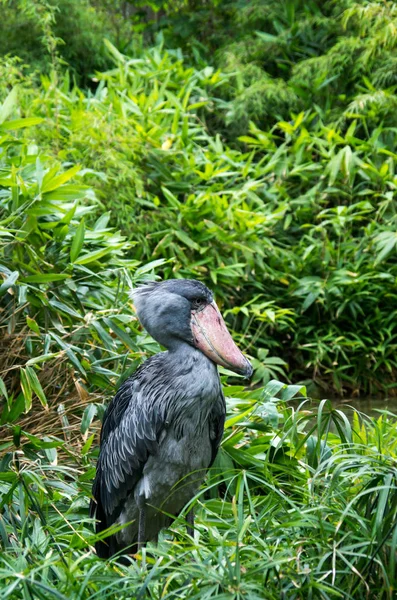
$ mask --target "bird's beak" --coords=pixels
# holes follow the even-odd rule
[[[220,312],[214,301],[203,309],[192,312],[191,325],[195,346],[214,362],[246,377],[247,378],[251,377],[253,370],[250,363],[235,344],[228,330]]]

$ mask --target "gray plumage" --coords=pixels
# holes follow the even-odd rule
[[[139,517],[145,515],[144,541],[155,540],[160,530],[172,522],[170,515],[177,516],[186,503],[195,495],[217,453],[223,432],[225,415],[225,402],[216,365],[199,349],[195,347],[190,321],[193,307],[207,306],[213,302],[212,294],[202,283],[192,280],[171,280],[160,283],[152,283],[137,289],[133,297],[139,319],[150,334],[168,349],[147,360],[120,388],[106,411],[101,433],[100,450],[93,490],[94,500],[91,505],[91,514],[97,517],[97,533],[114,524],[131,523],[96,546],[98,555],[106,557],[123,550],[135,551],[138,540]]]

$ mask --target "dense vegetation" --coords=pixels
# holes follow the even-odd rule
[[[385,415],[375,421],[356,414],[351,421],[324,402],[291,407],[290,399],[310,393],[395,394],[397,367],[396,157],[397,11],[394,2],[337,0],[332,2],[181,0],[177,2],[2,0],[0,31],[0,297],[1,498],[0,535],[4,549],[0,568],[1,588],[6,598],[131,598],[132,591],[140,598],[392,598],[396,588],[396,424]],[[194,543],[185,533],[182,515],[170,534],[129,567],[99,561],[89,550],[95,540],[87,510],[97,450],[98,420],[115,388],[150,354],[160,349],[138,325],[129,293],[134,284],[155,277],[196,277],[211,286],[239,345],[252,359],[256,372],[249,392],[229,381],[228,420],[221,455],[196,503],[200,515]]]
[[[93,469],[91,465],[94,433],[85,412],[80,433],[76,431],[71,441],[67,419],[64,425],[64,439],[26,435],[23,430],[14,430],[14,443],[18,448],[11,463],[11,454],[4,456],[0,478],[5,513],[0,521],[0,534],[5,550],[0,559],[0,574],[3,598],[78,600],[96,598],[165,598],[280,599],[329,598],[392,598],[397,585],[395,568],[397,507],[396,478],[396,424],[383,417],[372,421],[355,416],[351,426],[343,412],[330,409],[326,402],[321,403],[316,412],[304,410],[304,404],[295,412],[285,404],[302,389],[272,381],[262,390],[245,393],[241,387],[227,388],[229,411],[222,450],[205,487],[196,499],[197,522],[194,540],[186,535],[184,511],[170,532],[163,534],[158,547],[151,545],[129,566],[99,560],[89,549],[95,540],[87,513]]]
[[[104,64],[115,63],[113,70],[95,74],[92,91],[77,87],[64,71],[63,60],[71,62],[75,76],[85,82],[94,68],[89,62],[84,68],[64,53],[80,40],[68,30],[63,33],[66,44],[57,43],[57,22],[67,27],[62,3],[54,10],[37,3],[35,14],[21,2],[5,4],[11,19],[17,5],[28,20],[35,18],[48,52],[47,74],[40,77],[9,56],[2,64],[11,86],[1,91],[3,101],[12,86],[18,86],[19,115],[42,120],[38,127],[23,129],[25,143],[33,142],[63,165],[80,165],[101,203],[89,214],[92,221],[110,210],[110,224],[120,230],[132,245],[127,257],[144,262],[164,258],[167,262],[158,274],[199,277],[216,288],[217,295],[228,302],[229,322],[242,339],[247,352],[294,381],[315,382],[317,386],[339,393],[375,393],[395,390],[396,314],[395,158],[396,154],[395,105],[393,92],[394,12],[394,3],[325,3],[320,6],[300,2],[238,3],[207,3],[202,11],[193,4],[146,6],[136,9],[114,4],[109,37],[130,51],[128,59],[109,42],[90,41]],[[70,3],[68,15],[77,10],[82,20],[97,10],[99,25],[107,6]],[[166,40],[146,49],[134,31],[144,24],[149,42],[159,29]],[[207,19],[215,30],[204,39],[181,36],[192,27],[200,34]],[[268,380],[268,372],[258,371],[257,380]],[[172,43],[182,44],[185,54],[170,47]],[[74,56],[86,53],[83,46],[73,50]],[[30,53],[28,39],[22,48]],[[259,31],[251,36],[254,23]]]

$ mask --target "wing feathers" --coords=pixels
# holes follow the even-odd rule
[[[142,369],[138,369],[136,373],[122,385],[107,409],[102,427],[100,455],[98,460],[96,477],[93,488],[93,492],[97,505],[101,505],[100,513],[106,515],[106,523],[99,524],[99,531],[111,524],[116,518],[124,499],[130,494],[140,477],[144,466],[150,454],[156,453],[158,446],[158,439],[164,424],[155,408],[157,398],[151,395],[145,385]],[[90,510],[95,513],[95,506]]]

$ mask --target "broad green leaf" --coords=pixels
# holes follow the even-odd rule
[[[64,303],[54,299],[49,300],[49,304],[53,307],[58,309],[62,312],[67,314],[77,319],[83,319],[84,317],[71,307],[65,304]]]
[[[1,129],[6,131],[9,130],[13,130],[20,129],[33,126],[42,123],[44,119],[36,117],[29,117],[31,118],[17,119],[1,123]]]
[[[184,231],[180,230],[175,230],[175,235],[185,244],[191,248],[198,250],[200,249],[200,246],[189,237]]]
[[[232,427],[241,421],[242,421],[253,411],[252,407],[249,408],[249,409],[227,419],[225,423],[225,429],[231,428]]]
[[[7,401],[8,399],[8,395],[6,387],[4,380],[0,376],[0,394],[4,396]]]
[[[278,42],[278,37],[269,33],[260,31],[255,31],[255,33],[261,40],[266,42],[269,43],[274,43]]]
[[[80,170],[80,165],[76,165],[60,175],[54,176],[52,172],[46,174],[43,179],[42,188],[42,193],[50,192],[60,187],[75,176]]]
[[[285,384],[276,380],[271,380],[265,387],[263,390],[263,399],[265,400],[272,397],[277,396],[277,395],[285,386]]]
[[[284,401],[288,401],[299,394],[299,395],[304,396],[306,396],[306,390],[305,386],[297,385],[289,385],[282,389],[280,396],[280,399]]]
[[[38,334],[40,334],[40,329],[36,321],[28,316],[26,316],[26,321],[29,328],[33,331]]]
[[[88,453],[96,437],[95,433],[92,434],[92,435],[88,437],[86,441],[81,450],[81,454],[82,456],[86,456]]]
[[[74,261],[74,264],[81,265],[88,264],[94,262],[115,251],[123,247],[123,242],[118,244],[114,244],[113,246],[109,246],[101,249],[90,252],[82,256]]]
[[[40,382],[34,369],[30,366],[26,366],[26,373],[30,388],[38,397],[43,407],[47,408],[48,404],[47,399],[45,395]]]
[[[135,277],[138,278],[164,264],[165,264],[166,260],[166,259],[162,258],[150,262],[137,269],[135,273]]]
[[[104,321],[114,332],[125,345],[133,351],[137,351],[137,347],[136,343],[132,340],[130,336],[116,324],[115,324],[113,320],[109,318],[105,318]]]
[[[35,364],[40,364],[51,360],[54,358],[58,358],[60,354],[59,352],[54,352],[56,353],[48,353],[40,355],[40,356],[29,359],[26,363],[27,366],[31,366]]]
[[[93,420],[97,413],[97,406],[94,404],[89,404],[85,409],[83,415],[80,428],[81,433],[85,436]]]
[[[3,124],[15,108],[17,99],[17,89],[15,86],[10,92],[0,107],[0,124]]]
[[[20,274],[19,271],[14,271],[7,277],[6,278],[0,286],[0,296],[6,293],[9,288],[13,286],[16,282]]]
[[[180,203],[176,196],[169,190],[164,186],[161,187],[161,188],[165,196],[170,204],[175,208],[179,209],[180,207]]]
[[[50,331],[49,334],[55,341],[61,349],[63,349],[71,362],[80,373],[86,378],[86,372],[85,370],[73,349],[56,334],[52,331]]]

